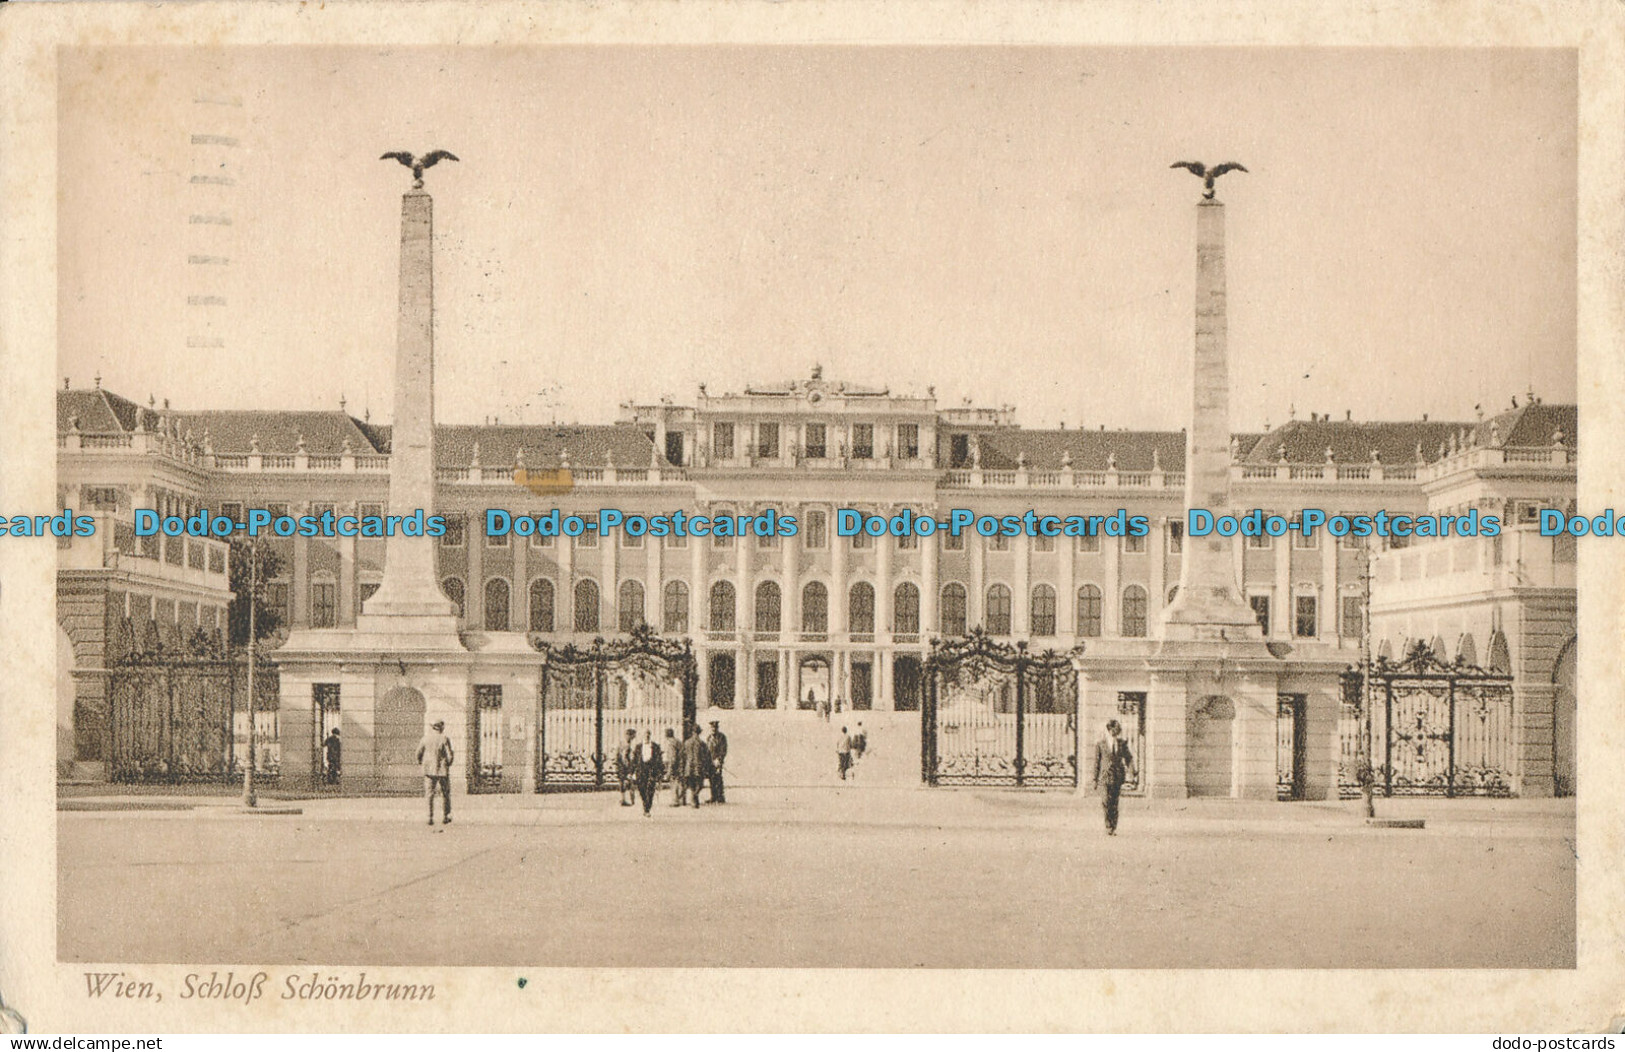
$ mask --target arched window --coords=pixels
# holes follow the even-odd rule
[[[689,596],[688,587],[684,581],[670,581],[666,586],[664,594],[663,624],[665,632],[672,634],[682,634],[688,632],[688,618]]]
[[[1031,618],[1031,632],[1032,636],[1047,637],[1056,635],[1056,596],[1053,588],[1046,584],[1038,584],[1032,591],[1030,608]]]
[[[994,584],[988,588],[986,596],[986,627],[989,634],[997,636],[1008,636],[1011,632],[1011,593],[1008,587],[1002,584]]]
[[[1508,640],[1502,631],[1497,630],[1492,634],[1488,650],[1488,669],[1499,672],[1510,672],[1512,668]]]
[[[1145,637],[1147,633],[1147,594],[1144,588],[1137,585],[1130,585],[1122,592],[1122,606],[1121,635],[1125,637]]]
[[[957,583],[950,583],[942,588],[939,617],[941,634],[946,637],[965,636],[967,629],[967,595],[964,587]]]
[[[714,632],[730,632],[736,629],[736,591],[731,582],[724,580],[714,582],[710,594],[710,630]]]
[[[905,582],[898,585],[894,592],[893,612],[894,618],[894,632],[898,634],[918,634],[920,630],[920,591],[913,583]]]
[[[485,630],[495,632],[505,632],[509,630],[510,601],[510,589],[508,581],[501,578],[494,578],[486,582],[484,593]]]
[[[872,585],[864,581],[859,581],[852,586],[849,595],[849,631],[856,634],[870,634],[874,633],[875,611],[875,592]]]
[[[461,619],[464,615],[464,585],[461,579],[454,577],[447,577],[441,583],[443,594],[454,604],[456,616]]]
[[[1076,632],[1078,636],[1091,638],[1100,636],[1102,621],[1102,593],[1096,585],[1086,584],[1079,588],[1077,595]]]
[[[600,623],[600,592],[596,583],[588,578],[577,583],[574,590],[574,630],[579,633],[598,632]]]
[[[802,629],[803,633],[820,634],[828,632],[828,590],[822,583],[815,581],[805,585],[802,598]]]
[[[619,628],[622,633],[631,633],[645,623],[645,593],[641,583],[634,580],[626,580],[619,587]]]
[[[778,633],[781,629],[781,615],[782,597],[779,585],[775,581],[767,580],[760,583],[756,589],[754,618],[756,631],[762,633]]]
[[[529,627],[531,632],[554,632],[554,616],[555,593],[553,584],[550,580],[543,578],[532,582],[529,591]]]

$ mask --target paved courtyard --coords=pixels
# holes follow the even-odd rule
[[[580,966],[1007,967],[1572,967],[1576,958],[1573,807],[1550,801],[1392,801],[1381,812],[1426,816],[1424,831],[1366,828],[1347,805],[1213,802],[1128,803],[1120,836],[1103,836],[1096,804],[1063,794],[866,789],[736,790],[725,807],[678,811],[661,801],[652,820],[606,796],[458,799],[452,827],[427,829],[420,800],[307,800],[298,816],[240,816],[223,799],[78,800],[59,815],[59,957],[67,961]]]

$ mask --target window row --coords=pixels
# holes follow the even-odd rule
[[[852,423],[849,428],[850,448],[838,441],[832,443],[829,426],[818,421],[802,425],[802,444],[799,450],[781,440],[781,426],[778,422],[764,421],[742,427],[730,421],[719,421],[711,424],[711,454],[716,459],[727,460],[743,455],[764,459],[779,459],[786,449],[807,459],[823,459],[843,456],[859,460],[875,459],[877,453],[876,428],[873,423]],[[879,448],[881,456],[893,455],[906,460],[918,459],[920,451],[918,424],[897,424],[892,435],[896,442]]]
[[[549,633],[566,629],[582,634],[602,631],[606,621],[599,585],[589,578],[575,583],[567,621],[558,620],[555,584],[541,577],[531,583],[528,599],[528,631]],[[710,586],[704,629],[713,632],[735,632],[741,623],[738,593],[733,583],[722,579]],[[782,590],[776,581],[763,581],[756,587],[749,616],[757,634],[784,631]],[[802,634],[827,634],[830,630],[830,598],[827,586],[815,580],[802,587],[799,622]],[[626,634],[647,623],[644,586],[636,580],[622,581],[609,619]],[[956,582],[942,586],[938,630],[945,636],[962,636],[971,628],[966,587]],[[847,632],[868,636],[876,631],[876,592],[868,581],[854,582],[847,595]],[[1119,634],[1130,639],[1148,635],[1148,595],[1144,586],[1128,585],[1119,597]],[[509,631],[518,627],[512,617],[509,581],[496,577],[486,583],[483,596],[484,626],[487,631]],[[917,585],[903,581],[892,594],[892,633],[913,636],[921,632],[921,596]],[[1093,638],[1102,634],[1104,596],[1098,586],[1084,583],[1076,592],[1074,632],[1078,637]],[[982,627],[995,637],[1012,635],[1013,594],[1007,585],[995,582],[985,593]],[[1054,637],[1058,631],[1056,591],[1049,584],[1034,585],[1029,598],[1029,633],[1035,637]],[[673,580],[664,587],[659,625],[666,634],[688,633],[690,597],[687,583]],[[1310,593],[1293,596],[1293,636],[1309,638],[1319,635],[1319,597]],[[1358,637],[1364,612],[1359,595],[1340,596],[1339,633],[1346,637]],[[331,586],[318,586],[312,593],[312,621],[330,625],[333,617]],[[1266,635],[1272,630],[1270,596],[1254,594],[1249,600]],[[441,583],[445,593],[464,617],[465,599],[463,580],[450,576]],[[1172,603],[1177,587],[1166,597]]]

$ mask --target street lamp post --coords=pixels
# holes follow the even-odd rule
[[[1367,535],[1362,544],[1362,619],[1361,634],[1359,724],[1355,764],[1364,815],[1368,820],[1375,817],[1373,793],[1375,774],[1372,764],[1371,733],[1372,681],[1373,664],[1372,657],[1371,597],[1372,573],[1371,536]]]
[[[250,544],[249,622],[248,627],[247,658],[248,699],[247,760],[243,784],[243,806],[249,808],[258,807],[254,783],[256,760],[256,684],[255,679],[257,586],[257,541]]]

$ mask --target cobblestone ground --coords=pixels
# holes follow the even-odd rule
[[[1093,803],[1062,794],[855,790],[736,790],[726,806],[678,811],[662,799],[651,820],[605,796],[457,799],[453,826],[429,830],[416,800],[318,800],[296,816],[238,816],[225,800],[188,800],[189,810],[147,810],[157,804],[88,800],[59,815],[59,957],[69,961],[580,966],[1001,967],[1572,967],[1575,959],[1575,856],[1573,809],[1554,802],[1409,801],[1384,803],[1384,814],[1426,816],[1424,831],[1367,829],[1347,805],[1208,802],[1153,806],[1129,802],[1119,837],[1105,838]]]

